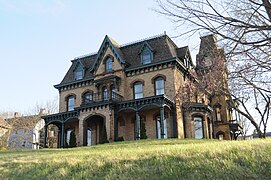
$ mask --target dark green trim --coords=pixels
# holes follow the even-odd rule
[[[164,106],[166,106],[172,110],[175,106],[175,104],[170,98],[165,95],[156,95],[158,96],[153,96],[137,99],[130,100],[124,101],[118,103],[118,108],[119,112],[126,109],[140,110],[144,108],[145,107],[152,105],[159,107]]]
[[[112,51],[114,55],[119,62],[121,64],[125,64],[125,60],[123,59],[122,58],[114,44],[112,43],[110,38],[106,35],[101,46],[100,47],[99,51],[98,51],[96,59],[93,65],[90,69],[90,71],[94,70],[98,70],[95,68],[98,67],[99,63],[101,60],[101,56],[105,51],[106,46],[105,46],[107,42],[109,45],[109,47]]]
[[[59,122],[63,122],[64,123],[66,119],[71,118],[78,118],[79,114],[78,112],[74,110],[75,111],[71,111],[59,113],[45,116],[40,117],[45,120],[45,124],[47,125],[51,123],[51,122],[55,122],[55,121]]]
[[[141,65],[136,67],[130,68],[126,68],[125,71],[127,73],[130,71],[139,70],[145,68],[147,68],[162,64],[163,63],[172,62],[176,60],[176,57],[172,57],[174,58],[170,58],[162,61],[154,62],[149,64]]]
[[[212,113],[213,111],[212,107],[211,107],[208,105],[203,104],[203,103],[187,102],[188,103],[184,103],[183,106],[184,110],[188,111],[199,112],[207,112]]]
[[[68,83],[61,84],[61,83],[53,86],[57,89],[68,86],[82,83],[89,81],[93,81],[95,79],[93,77],[89,77],[87,78],[82,79],[80,80],[75,80]]]
[[[184,73],[188,72],[188,68],[186,68],[179,58],[175,57],[171,58],[161,61],[143,65],[131,68],[127,68],[126,67],[125,72],[128,77],[130,76],[134,76],[140,74],[156,71],[160,71],[159,70],[168,68],[177,67],[178,70]],[[144,70],[143,72],[141,71]],[[136,74],[133,74],[134,73]]]
[[[129,76],[135,76],[133,75],[128,75],[126,74],[131,73],[134,71],[138,71],[144,69],[149,69],[154,68],[158,66],[162,66],[162,69],[168,68],[171,67],[177,67],[178,70],[182,72],[187,72],[188,70],[183,64],[179,58],[175,57],[171,58],[161,61],[143,65],[131,68],[126,68],[125,71],[126,75]],[[92,81],[95,79],[92,77],[88,77],[90,78],[85,78],[81,80],[78,80],[63,84],[54,85],[55,88],[57,89],[64,88],[68,86],[80,84],[88,81]],[[155,69],[157,70],[150,70],[153,71],[157,71],[162,70],[159,68]],[[146,72],[138,73],[134,75],[136,75],[144,73],[148,73]],[[168,66],[164,67],[164,64],[168,64]]]

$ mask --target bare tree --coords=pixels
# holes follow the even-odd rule
[[[216,34],[225,51],[226,57],[225,56],[227,66],[229,83],[229,88],[220,88],[215,90],[228,96],[231,101],[232,107],[250,121],[257,131],[259,137],[265,137],[266,131],[267,123],[270,118],[271,76],[271,63],[270,59],[271,51],[271,5],[269,0],[163,0],[157,0],[159,7],[158,12],[172,19],[176,27],[184,26],[187,29],[184,33],[177,36],[191,36],[198,32],[206,32]],[[235,106],[237,101],[240,106]],[[250,111],[252,106],[255,111]],[[212,82],[208,84],[212,87]]]
[[[239,122],[242,127],[243,128],[241,134],[242,132],[243,139],[245,140],[249,130],[251,129],[251,124],[248,119],[243,116],[241,116],[239,120]]]
[[[25,113],[26,115],[41,114],[39,113],[50,114],[57,113],[59,108],[58,107],[58,97],[55,97],[55,98],[48,100],[47,101],[42,103],[43,102],[36,103],[36,105],[32,108],[26,112]],[[44,112],[41,112],[42,111]]]

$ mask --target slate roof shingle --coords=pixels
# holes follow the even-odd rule
[[[158,36],[133,43],[121,46],[114,40],[110,36],[106,36],[111,42],[114,45],[117,52],[125,61],[125,63],[129,65],[128,68],[132,68],[139,67],[143,64],[141,64],[140,50],[145,43],[148,43],[153,50],[153,62],[157,62],[176,57],[184,58],[186,52],[189,51],[187,46],[182,48],[178,48],[174,42],[165,34]],[[91,55],[79,58],[72,60],[72,64],[69,69],[65,76],[59,85],[75,82],[73,72],[76,65],[80,60],[85,68],[85,72],[84,79],[87,79],[93,77],[93,72],[90,72],[95,62],[97,57],[97,53]]]

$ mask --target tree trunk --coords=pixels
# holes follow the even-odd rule
[[[262,0],[264,6],[267,14],[269,18],[270,23],[271,21],[271,5],[269,1],[270,0]]]

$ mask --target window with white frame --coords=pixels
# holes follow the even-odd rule
[[[161,77],[160,77],[156,79],[155,82],[155,94],[158,95],[164,94],[164,79]]]
[[[79,80],[83,79],[84,73],[84,69],[82,65],[80,63],[75,70],[74,73],[74,78],[75,80]]]
[[[143,50],[141,57],[142,55],[142,64],[147,64],[151,63],[152,59],[151,58],[152,56],[150,51],[146,50],[144,52]]]
[[[75,99],[73,95],[72,95],[68,97],[67,100],[67,110],[69,111],[73,111],[74,109],[75,103]]]
[[[143,97],[143,87],[142,82],[137,82],[135,83],[134,84],[134,99],[144,98]]]
[[[113,67],[111,66],[113,66],[113,62],[111,58],[110,57],[106,60],[105,65],[105,72],[111,72]]]
[[[104,87],[103,90],[103,100],[109,100],[109,95],[107,87]]]

